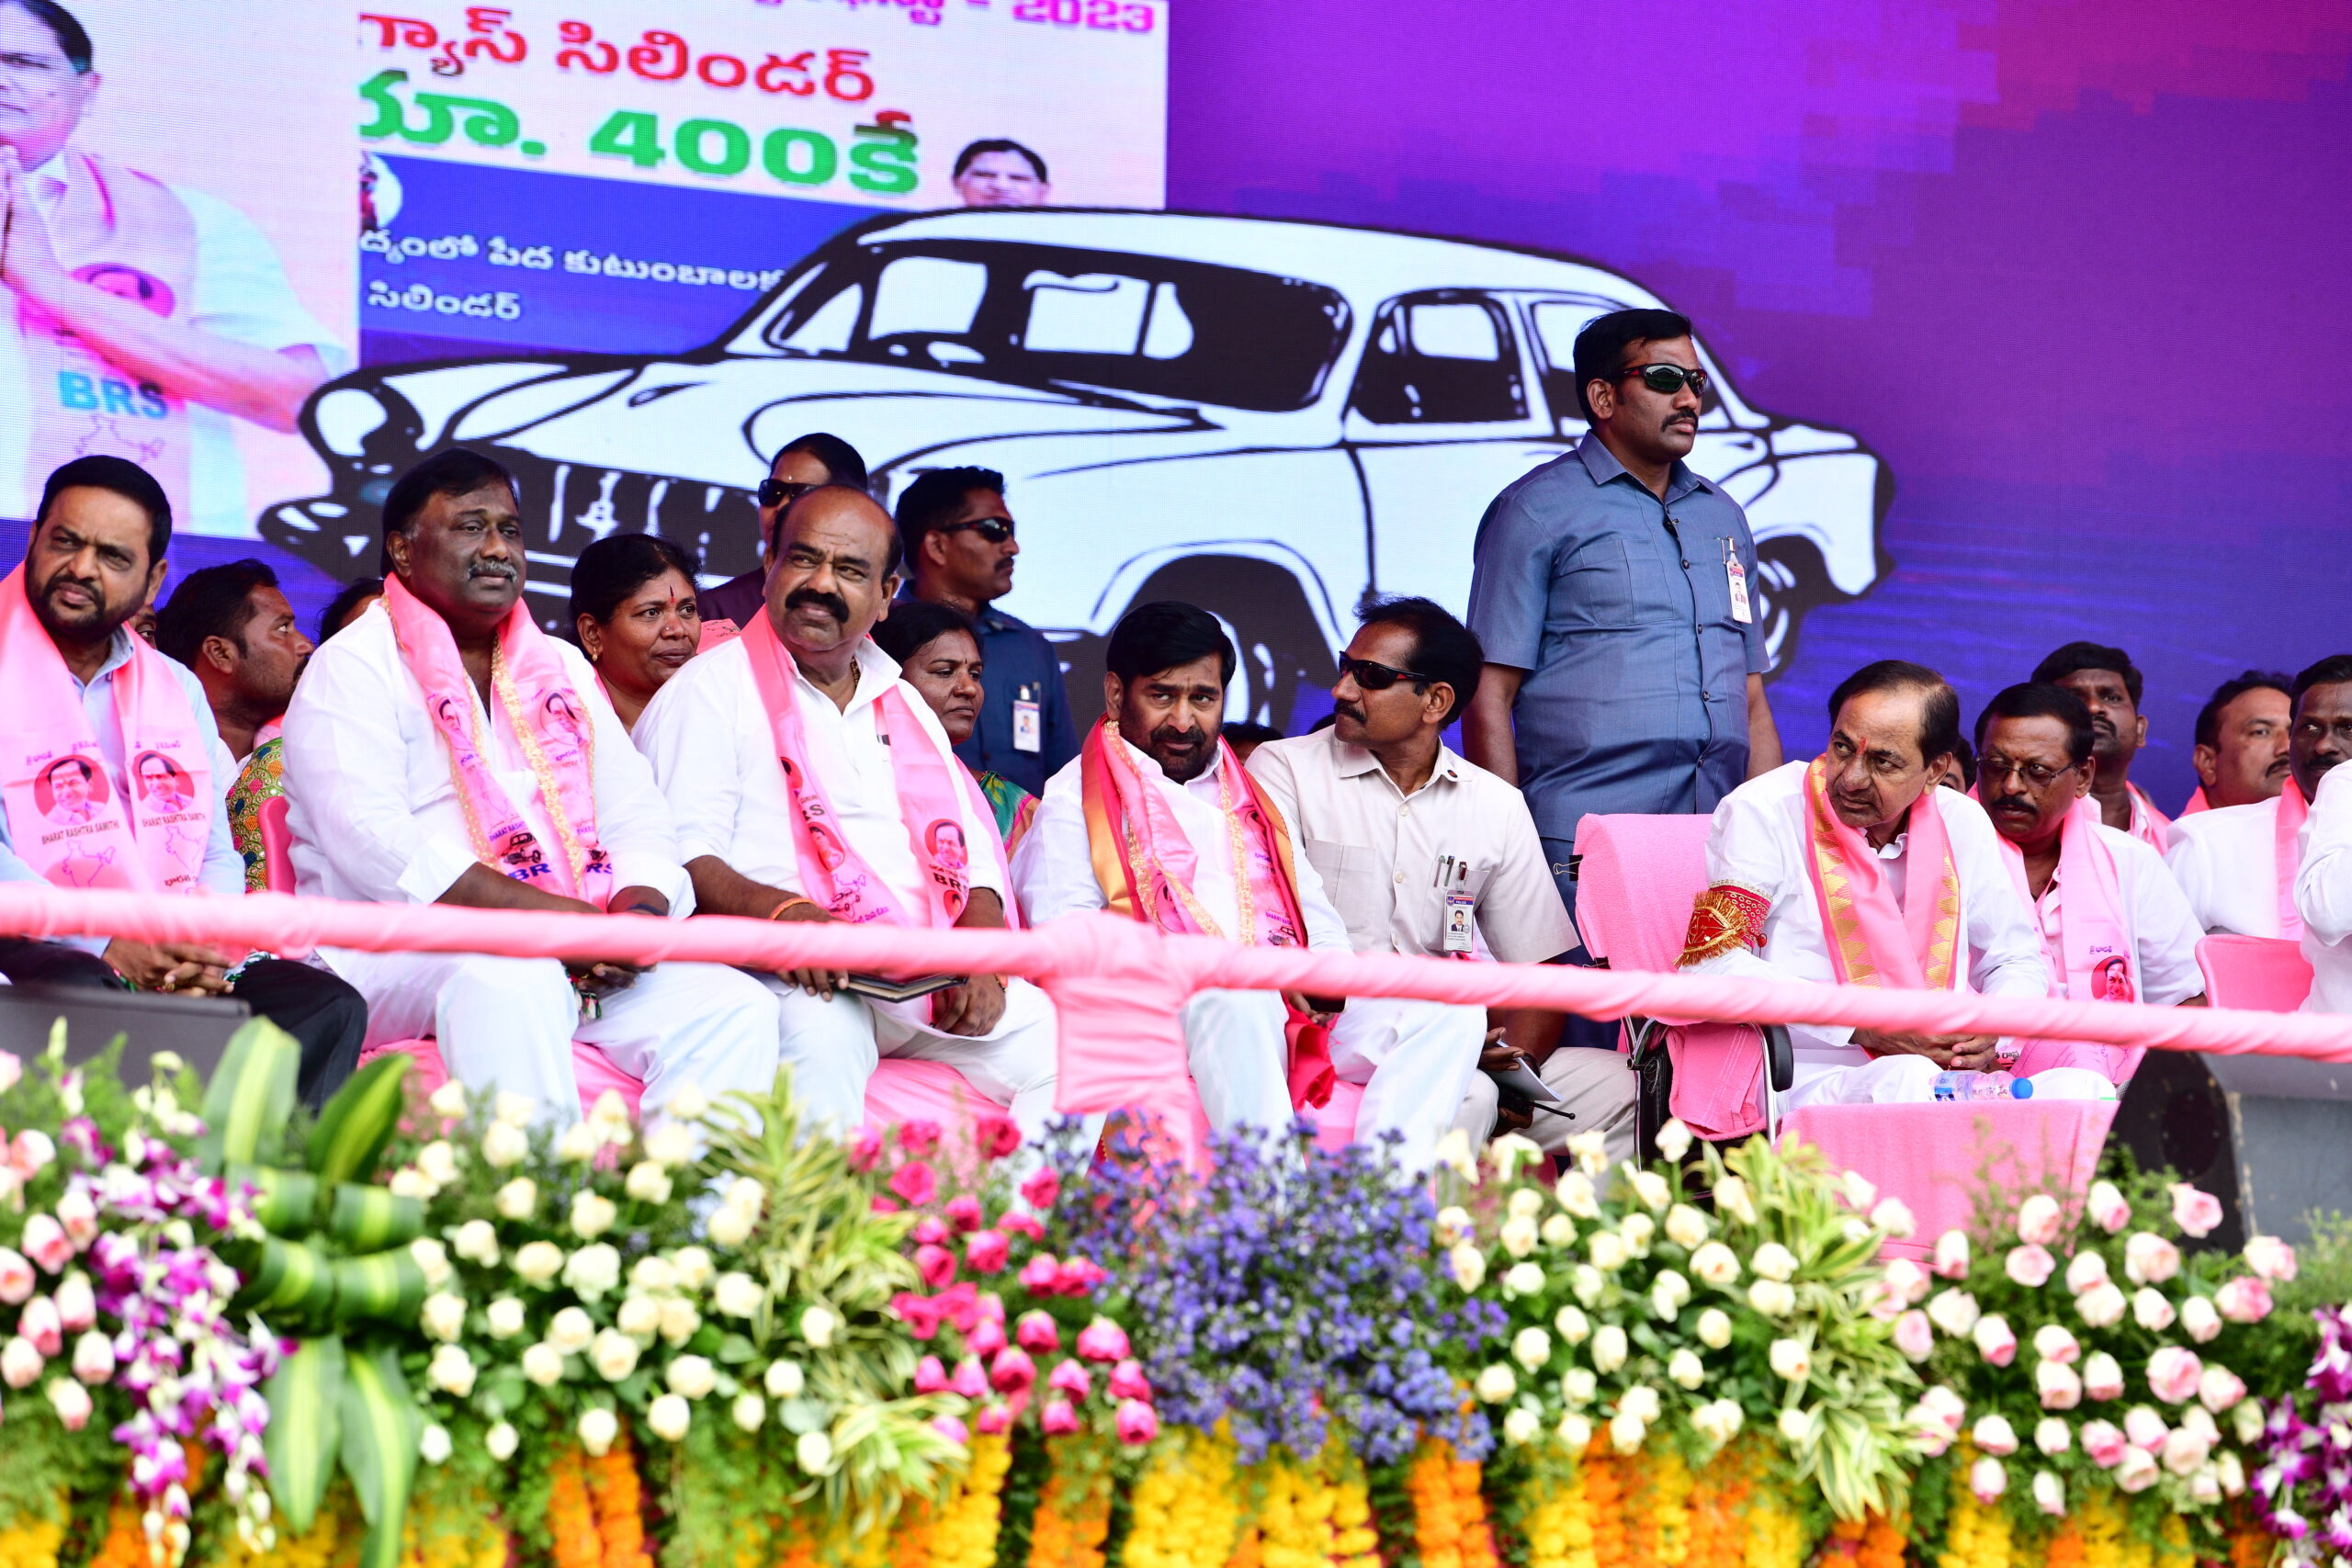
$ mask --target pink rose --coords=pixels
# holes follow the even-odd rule
[[[901,1124],[898,1131],[898,1140],[903,1151],[918,1159],[927,1157],[938,1147],[943,1136],[943,1129],[937,1122],[925,1119],[912,1119]]]
[[[1060,1344],[1059,1329],[1051,1315],[1041,1310],[1035,1310],[1022,1315],[1015,1327],[1015,1340],[1023,1348],[1036,1354],[1046,1354],[1058,1350]]]
[[[85,1384],[96,1385],[109,1382],[117,1368],[117,1362],[111,1343],[105,1335],[94,1331],[84,1334],[74,1346],[72,1366],[74,1376]]]
[[[1989,1505],[1996,1500],[2005,1493],[2007,1486],[2006,1469],[1997,1459],[1985,1455],[1978,1459],[1970,1470],[1969,1483],[1972,1491],[1980,1502]]]
[[[956,1266],[954,1256],[943,1247],[926,1244],[916,1248],[915,1260],[919,1274],[927,1287],[935,1291],[944,1288],[954,1277]]]
[[[1933,1256],[1932,1270],[1939,1277],[1954,1280],[1963,1279],[1969,1270],[1970,1252],[1968,1240],[1964,1232],[1955,1229],[1946,1232],[1937,1242]]]
[[[1084,1366],[1073,1359],[1065,1359],[1057,1364],[1047,1380],[1048,1388],[1065,1394],[1076,1401],[1082,1402],[1091,1394],[1091,1377]]]
[[[2243,1256],[2248,1267],[2258,1278],[2270,1282],[2293,1281],[2298,1275],[2298,1260],[2292,1247],[2275,1236],[2258,1235],[2246,1242]]]
[[[1151,1387],[1137,1360],[1127,1358],[1112,1369],[1106,1386],[1109,1395],[1116,1400],[1149,1403],[1152,1396]]]
[[[2236,1277],[2227,1281],[2215,1292],[2214,1304],[2222,1317],[2230,1322],[2250,1324],[2261,1321],[2271,1313],[2273,1304],[2268,1286],[2260,1279],[2250,1275]]]
[[[1021,1146],[1022,1135],[1018,1125],[1008,1117],[989,1112],[978,1118],[974,1124],[974,1145],[984,1159],[994,1160],[1008,1156]]]
[[[1091,1294],[1094,1288],[1109,1277],[1107,1271],[1088,1258],[1073,1257],[1063,1260],[1057,1273],[1056,1293],[1076,1297]]]
[[[935,1247],[948,1239],[950,1234],[945,1221],[937,1216],[926,1216],[920,1221],[910,1234],[910,1239],[919,1245]]]
[[[2081,1356],[2080,1344],[2074,1335],[2061,1325],[2048,1324],[2035,1331],[2032,1341],[2036,1354],[2040,1359],[2064,1365],[2075,1363]]]
[[[950,1442],[958,1447],[968,1446],[970,1431],[962,1420],[953,1416],[944,1415],[933,1419],[930,1424],[933,1429],[938,1432]]]
[[[45,1390],[53,1409],[68,1430],[79,1431],[86,1425],[93,1412],[93,1401],[87,1390],[79,1382],[60,1379],[51,1382]]]
[[[2106,1401],[2120,1397],[2124,1391],[2125,1380],[2120,1365],[2111,1354],[2102,1351],[2092,1354],[2084,1364],[2082,1375],[2086,1394],[2094,1400]]]
[[[95,1201],[88,1191],[77,1186],[69,1190],[60,1197],[55,1206],[55,1212],[66,1234],[78,1250],[88,1246],[98,1235],[99,1222]]]
[[[920,1160],[914,1160],[901,1166],[891,1174],[888,1183],[890,1190],[908,1203],[918,1207],[929,1204],[937,1194],[937,1176],[932,1167]]]
[[[2070,1292],[2076,1295],[2110,1280],[2105,1256],[2094,1251],[2078,1252],[2070,1261],[2065,1275],[2065,1283]]]
[[[1050,1254],[1040,1253],[1034,1256],[1019,1273],[1018,1279],[1023,1287],[1036,1295],[1050,1295],[1054,1293],[1059,1276],[1059,1262]]]
[[[28,1128],[19,1132],[6,1148],[7,1160],[17,1175],[28,1181],[55,1159],[55,1144],[46,1134],[35,1129]]]
[[[63,1343],[63,1327],[61,1315],[52,1301],[48,1296],[34,1296],[22,1308],[16,1330],[45,1357],[54,1357],[62,1353]]]
[[[970,1233],[979,1229],[982,1222],[982,1211],[978,1200],[967,1194],[958,1196],[948,1202],[944,1212],[948,1221],[957,1233]]]
[[[2151,1232],[2135,1233],[2126,1243],[2125,1276],[2134,1285],[2160,1284],[2177,1275],[2181,1263],[2181,1256],[2177,1245]]]
[[[2057,1239],[2063,1226],[2063,1213],[2056,1200],[2046,1193],[2036,1193],[2026,1198],[2020,1206],[2016,1222],[2017,1232],[2021,1242],[2031,1246],[2047,1247]]]
[[[1131,1353],[1130,1339],[1124,1329],[1107,1318],[1098,1317],[1079,1334],[1076,1345],[1078,1355],[1088,1360],[1109,1363],[1125,1359]]]
[[[52,1274],[60,1272],[74,1255],[74,1247],[64,1228],[55,1217],[46,1213],[36,1213],[26,1221],[20,1239],[24,1250],[42,1271]]]
[[[967,1355],[957,1363],[948,1385],[950,1391],[967,1400],[978,1401],[989,1393],[989,1382],[978,1355]]]
[[[949,1380],[944,1366],[936,1355],[926,1355],[919,1359],[914,1374],[913,1386],[918,1393],[935,1393],[949,1389]]]
[[[42,1356],[28,1340],[21,1337],[12,1337],[0,1348],[0,1380],[12,1389],[24,1389],[39,1379],[44,1363]]]
[[[2110,1328],[2120,1323],[2128,1311],[2128,1300],[2119,1287],[2110,1281],[2092,1287],[2076,1298],[2076,1311],[2087,1325],[2094,1328]]]
[[[2184,1183],[2172,1185],[2171,1190],[2174,1221],[2184,1233],[2192,1237],[2202,1238],[2222,1224],[2222,1212],[2219,1200],[2212,1195]]]
[[[1992,1314],[1980,1318],[1972,1330],[1972,1337],[1983,1359],[1994,1367],[2006,1367],[2013,1361],[2018,1346],[2016,1337],[2001,1314]]]
[[[992,1275],[1001,1272],[1006,1266],[1009,1259],[1009,1243],[1002,1231],[985,1229],[974,1232],[966,1241],[966,1264],[977,1272]]]
[[[2038,1397],[2042,1409],[2056,1411],[2073,1409],[2079,1404],[2083,1390],[2082,1379],[2072,1367],[2053,1361],[2043,1360],[2036,1364],[2035,1380]]]
[[[1008,1235],[1018,1235],[1024,1236],[1035,1244],[1044,1241],[1044,1227],[1032,1213],[1015,1211],[1008,1213],[1000,1217],[996,1228]]]
[[[32,1293],[37,1281],[32,1263],[14,1249],[0,1247],[0,1303],[14,1305],[22,1303]]]
[[[942,1318],[939,1305],[931,1299],[910,1292],[901,1292],[893,1296],[890,1305],[894,1314],[907,1325],[910,1336],[919,1340],[929,1340],[938,1333]]]
[[[2136,1446],[2127,1446],[2114,1471],[2115,1483],[2120,1489],[2128,1494],[2136,1494],[2146,1490],[2161,1479],[2160,1468],[2154,1457],[2148,1451]]]
[[[891,1214],[902,1212],[903,1206],[899,1201],[886,1194],[876,1193],[871,1197],[869,1207],[872,1213],[879,1214]]]
[[[96,1305],[92,1286],[87,1276],[77,1270],[65,1276],[61,1281],[53,1295],[63,1328],[71,1334],[91,1329],[96,1317]]]
[[[2027,1244],[2009,1250],[2004,1259],[2004,1271],[2012,1281],[2028,1289],[2039,1289],[2046,1283],[2055,1270],[2055,1260],[2046,1247],[2038,1244]]]
[[[1036,1369],[1030,1356],[1019,1347],[1008,1347],[997,1352],[989,1367],[990,1383],[998,1392],[1007,1393],[1024,1393],[1035,1384]]]
[[[1021,1183],[1018,1189],[1021,1198],[1034,1209],[1041,1212],[1050,1210],[1057,1201],[1060,1188],[1060,1178],[1050,1167],[1042,1166]]]
[[[1904,1312],[1895,1323],[1894,1339],[1897,1348],[1914,1363],[1925,1361],[1933,1351],[1934,1335],[1932,1324],[1924,1312],[1914,1309]]]
[[[2247,1389],[2244,1382],[2225,1367],[2214,1362],[2206,1366],[2199,1382],[2198,1396],[2200,1404],[2210,1412],[2218,1415],[2233,1408],[2246,1396]]]
[[[2203,1371],[2202,1362],[2195,1353],[2179,1346],[2162,1346],[2150,1356],[2147,1371],[2147,1382],[2152,1392],[2161,1400],[2169,1404],[2181,1404],[2197,1395]]]
[[[1159,1433],[1159,1424],[1156,1413],[1150,1405],[1136,1399],[1127,1399],[1119,1404],[1115,1416],[1115,1429],[1119,1441],[1127,1446],[1136,1447],[1149,1443]]]
[[[0,1093],[4,1093],[17,1083],[22,1076],[21,1059],[12,1053],[0,1050]]]
[[[2131,1209],[2119,1189],[2109,1181],[2094,1182],[2087,1195],[2086,1211],[2093,1223],[2109,1235],[2119,1234],[2131,1221]]]
[[[2112,1469],[2121,1459],[2129,1444],[2125,1434],[2112,1423],[2096,1419],[2085,1425],[2081,1432],[2082,1446],[2086,1454],[2101,1469]]]
[[[966,1280],[940,1292],[934,1299],[943,1322],[952,1324],[959,1333],[968,1335],[981,1313],[976,1284]]]
[[[2135,1405],[2127,1413],[2123,1424],[2125,1434],[2132,1444],[2153,1452],[2162,1447],[2169,1427],[2158,1412],[2147,1405]]]
[[[2179,1322],[2185,1332],[2197,1343],[2208,1343],[2219,1335],[2222,1327],[2222,1321],[2213,1300],[2208,1297],[2192,1295],[2186,1299],[2179,1309]]]
[[[852,1134],[845,1145],[851,1170],[861,1173],[870,1170],[878,1160],[884,1147],[879,1132],[869,1126],[861,1126]]]
[[[1924,1300],[1932,1288],[1932,1276],[1917,1263],[1908,1259],[1898,1259],[1886,1265],[1883,1276],[1883,1282],[1905,1305],[1915,1305]]]
[[[2164,1466],[2177,1475],[2186,1476],[2202,1468],[2210,1456],[2211,1444],[2202,1433],[2184,1427],[2170,1432],[2165,1438],[2160,1457]]]
[[[1997,1414],[1989,1414],[1979,1418],[1971,1428],[1971,1440],[1983,1452],[1996,1456],[2005,1457],[2015,1452],[2019,1445],[2014,1429],[2007,1418]]]
[[[1012,1413],[1005,1403],[992,1401],[983,1406],[976,1418],[976,1428],[981,1435],[996,1435],[1006,1431],[1012,1424]]]
[[[967,1348],[976,1355],[986,1357],[1003,1349],[1009,1342],[1002,1320],[983,1315],[966,1336]]]
[[[1056,1397],[1046,1401],[1042,1409],[1040,1426],[1046,1436],[1066,1435],[1079,1431],[1082,1424],[1071,1404],[1066,1399]]]

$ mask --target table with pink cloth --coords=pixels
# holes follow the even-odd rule
[[[2086,1191],[2118,1106],[2113,1100],[1993,1101],[1904,1105],[1818,1106],[1794,1111],[1781,1121],[1781,1135],[1821,1147],[1835,1168],[1859,1171],[1884,1194],[1898,1197],[1910,1207],[1917,1224],[1912,1239],[1889,1244],[1888,1255],[1925,1258],[1944,1231],[1970,1226],[1977,1195],[1986,1179],[2012,1197],[2044,1190],[2064,1201]]]

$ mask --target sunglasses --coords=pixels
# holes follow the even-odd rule
[[[1625,368],[1619,373],[1618,378],[1639,376],[1649,389],[1664,394],[1676,394],[1687,385],[1695,393],[1704,395],[1710,384],[1710,374],[1702,368],[1690,368],[1670,364],[1659,363]]]
[[[1014,524],[1009,517],[992,516],[941,525],[932,531],[942,533],[974,532],[990,545],[1001,545],[1013,538],[1015,531]]]
[[[800,481],[789,481],[768,478],[760,482],[756,493],[760,506],[771,508],[781,507],[802,495],[822,487],[819,484]]]
[[[1385,691],[1401,680],[1423,686],[1438,682],[1441,678],[1422,673],[1396,669],[1380,663],[1341,656],[1337,662],[1340,678],[1352,677],[1361,689],[1371,692]]]

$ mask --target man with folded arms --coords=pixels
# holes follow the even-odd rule
[[[1311,863],[1295,852],[1296,834],[1267,791],[1242,767],[1220,735],[1225,694],[1238,657],[1216,617],[1191,604],[1159,601],[1132,609],[1113,631],[1105,649],[1104,718],[1086,734],[1080,755],[1049,780],[1034,824],[1014,855],[1023,909],[1036,925],[1076,912],[1105,908],[1173,934],[1202,934],[1251,945],[1350,950],[1347,928],[1330,904]],[[1209,1121],[1216,1130],[1283,1128],[1296,1110],[1327,1097],[1332,1066],[1322,1032],[1345,1002],[1249,990],[1209,990],[1193,996],[1182,1014],[1191,1069]]]
[[[694,660],[654,697],[635,731],[677,818],[683,855],[704,912],[792,922],[876,922],[922,929],[1005,927],[1007,880],[992,816],[927,704],[869,637],[899,585],[899,536],[888,514],[860,489],[827,485],[792,501],[779,518],[764,608],[739,638]],[[769,976],[769,1020],[804,1108],[823,1125],[844,1132],[864,1121],[864,1090],[880,1055],[925,1059],[954,1066],[980,1092],[1008,1106],[1026,1136],[1043,1134],[1055,1111],[1056,1041],[1051,1003],[1030,983],[983,974],[909,1002],[876,1001],[841,990],[842,974],[811,967]]]
[[[393,485],[381,509],[392,573],[381,600],[315,652],[285,719],[285,768],[294,870],[301,894],[377,903],[680,918],[691,902],[667,807],[582,656],[538,630],[523,602],[526,554],[512,479],[497,463],[460,447],[431,456]],[[588,954],[565,959],[325,949],[323,958],[368,998],[372,1042],[435,1035],[447,1070],[471,1088],[528,1095],[548,1124],[566,1127],[580,1116],[571,1043],[590,1043],[645,1085],[644,1111],[651,1118],[685,1085],[707,1094],[769,1089],[776,1064],[772,1005],[754,981],[725,966],[669,963],[654,968]]]
[[[2185,818],[2177,824],[2167,863],[2204,931],[2300,941],[2305,932],[2294,892],[2306,819],[2323,777],[2352,755],[2352,653],[2323,659],[2296,676],[2290,690],[2289,774],[2276,797],[2255,804],[2221,807]]]
[[[2250,669],[2216,688],[2196,718],[2192,763],[2200,784],[2182,808],[2182,818],[2225,807],[2256,804],[2276,797],[2289,778],[2291,676]]]
[[[2097,744],[2091,713],[2073,692],[2055,685],[2030,683],[2009,687],[1993,697],[1977,720],[1978,795],[1999,834],[2001,852],[2016,890],[2036,920],[2054,996],[2075,1000],[2141,1001],[2160,1006],[2202,1003],[2203,984],[2195,955],[2201,932],[2186,900],[2158,856],[2143,840],[2102,820],[2102,806],[2090,792]],[[2129,1079],[2143,1051],[2088,1042],[2035,1039],[2023,1041],[2015,1070],[2020,1077],[2085,1068],[2119,1088]],[[2037,1094],[2057,1086],[2037,1076]]]
[[[2161,855],[2168,849],[2170,822],[2143,790],[2130,782],[2130,768],[2147,739],[2147,719],[2140,710],[2144,678],[2123,649],[2076,640],[2052,651],[2035,670],[2031,681],[2057,685],[2073,693],[2088,708],[2094,728],[2096,749],[2090,794],[2108,826],[2126,830]]]
[[[0,582],[0,688],[8,693],[0,724],[0,879],[180,895],[242,896],[245,877],[222,796],[234,768],[197,676],[130,633],[127,623],[153,592],[171,535],[171,509],[161,485],[122,457],[93,455],[64,465],[48,478],[25,562]],[[359,996],[333,976],[299,963],[201,946],[95,937],[46,941],[0,935],[0,973],[12,981],[235,996],[295,1036],[301,1049],[297,1089],[315,1108],[356,1066],[368,1015]]]
[[[1567,951],[1576,941],[1548,871],[1535,824],[1519,791],[1447,749],[1441,735],[1478,682],[1485,657],[1475,636],[1429,599],[1403,598],[1371,605],[1340,662],[1330,729],[1257,746],[1249,771],[1301,833],[1301,847],[1344,920],[1355,951],[1543,964]],[[1367,1087],[1355,1126],[1361,1142],[1399,1134],[1396,1159],[1410,1171],[1428,1167],[1437,1139],[1481,1081],[1481,1051],[1492,1041],[1498,1071],[1532,1058],[1566,1104],[1538,1107],[1535,1133],[1549,1148],[1583,1131],[1617,1132],[1624,1157],[1633,1156],[1634,1078],[1617,1052],[1556,1049],[1562,1014],[1389,998],[1356,998],[1329,1032],[1338,1077]],[[1479,1134],[1492,1126],[1492,1090],[1477,1100],[1487,1115]]]
[[[1811,762],[1792,762],[1739,786],[1714,811],[1706,853],[1710,888],[1697,899],[1680,966],[1694,973],[2041,998],[2049,987],[2040,938],[2003,863],[1995,829],[1975,801],[1932,784],[1959,745],[1959,698],[1937,671],[1903,660],[1881,660],[1853,674],[1832,694],[1829,748]],[[1987,1071],[1998,1065],[1997,1038],[1981,1034],[1892,1032],[1838,1026],[1791,1025],[1796,1073],[1784,1110],[1815,1104],[1928,1101],[1939,1073]],[[1747,1108],[1726,1104],[1697,1118],[1707,1124],[1735,1124]]]

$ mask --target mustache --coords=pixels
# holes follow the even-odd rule
[[[786,600],[786,610],[820,609],[838,621],[845,623],[851,612],[844,600],[837,595],[811,589],[804,588],[792,592]]]
[[[1152,731],[1148,739],[1154,747],[1175,750],[1193,750],[1204,743],[1207,739],[1204,731],[1191,728],[1182,729],[1162,727]]]
[[[1361,723],[1367,722],[1367,716],[1360,705],[1344,702],[1335,703],[1333,711],[1335,715],[1347,717]]]
[[[518,570],[514,566],[499,563],[485,563],[469,567],[468,574],[469,578],[496,578],[512,581],[519,576]]]
[[[1999,796],[1987,804],[1987,810],[2012,809],[2030,812],[2035,809],[2031,800],[2022,795],[2011,795]]]

